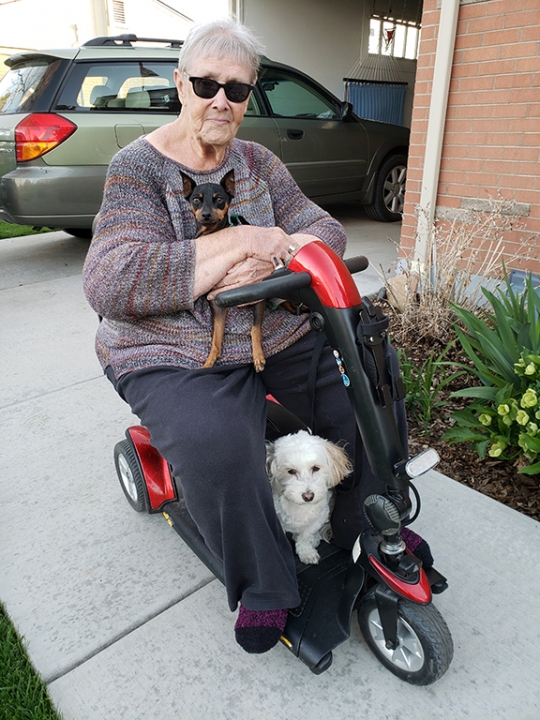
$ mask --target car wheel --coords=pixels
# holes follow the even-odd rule
[[[116,444],[114,451],[114,457],[115,465],[120,484],[128,501],[132,508],[138,512],[148,512],[147,489],[139,461],[130,443],[126,439]]]
[[[396,648],[387,648],[385,641],[379,612],[373,589],[361,601],[358,608],[358,618],[360,629],[371,651],[384,666],[401,679],[415,685],[428,685],[440,678],[447,671],[453,656],[453,644],[450,632],[443,618],[433,604],[422,605],[399,599],[397,632],[398,644]]]
[[[92,230],[87,228],[64,228],[63,231],[75,237],[82,239],[88,239],[88,240],[92,239]]]
[[[386,159],[380,167],[376,177],[372,204],[366,206],[366,212],[373,219],[384,222],[392,222],[401,220],[403,212],[407,165],[407,159],[405,155],[393,155]]]

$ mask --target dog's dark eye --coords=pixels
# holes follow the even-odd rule
[[[313,466],[311,470],[312,470],[313,473],[318,472],[320,469],[320,467],[315,465],[316,466]]]
[[[193,199],[192,197],[191,203],[193,207],[199,207],[201,204],[201,199],[198,197],[194,197]]]
[[[220,209],[223,209],[225,206],[225,200],[222,196],[218,196],[214,198],[215,205]]]
[[[296,475],[296,470],[292,469],[289,469],[287,472],[292,475]]]

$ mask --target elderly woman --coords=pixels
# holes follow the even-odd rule
[[[342,255],[346,241],[342,226],[304,196],[281,161],[261,145],[235,139],[257,76],[261,47],[249,30],[227,19],[192,28],[182,50],[175,80],[182,108],[179,118],[122,149],[111,162],[99,220],[84,270],[84,287],[90,304],[103,318],[97,334],[97,354],[109,378],[150,432],[153,444],[169,462],[181,484],[188,509],[211,551],[223,561],[230,610],[240,607],[235,629],[237,642],[248,652],[264,652],[277,643],[286,623],[287,610],[300,604],[293,553],[276,517],[265,467],[265,397],[268,392],[329,440],[345,442],[357,468],[354,481],[339,496],[333,520],[335,542],[350,548],[359,532],[363,497],[369,492],[382,491],[366,464],[352,411],[329,346],[323,349],[318,367],[313,414],[307,390],[309,368],[315,341],[305,316],[298,317],[280,308],[265,314],[262,334],[267,366],[258,374],[251,363],[251,309],[238,307],[229,311],[221,360],[212,368],[202,369],[211,345],[212,319],[209,301],[218,291],[258,281],[272,273],[275,257],[286,263],[299,247],[319,239]],[[225,228],[213,234],[196,238],[195,219],[183,194],[182,171],[198,182],[219,182],[229,170],[234,170],[236,188],[232,209],[251,224]]]

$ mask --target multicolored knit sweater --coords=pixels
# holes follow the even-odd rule
[[[206,298],[193,299],[196,223],[184,195],[180,169],[199,182],[219,182],[229,169],[234,169],[236,192],[230,211],[244,216],[250,224],[266,227],[279,226],[288,234],[301,232],[317,236],[342,256],[346,241],[343,229],[334,219],[304,196],[281,161],[267,149],[255,143],[234,140],[221,165],[210,172],[196,172],[161,154],[142,137],[117,153],[110,165],[97,227],[86,261],[83,274],[84,288],[89,303],[102,318],[95,343],[102,367],[111,366],[117,378],[133,370],[165,365],[199,369],[204,363],[210,350],[212,331],[211,309]],[[252,311],[248,308],[230,308],[220,364],[251,363],[251,337]],[[263,325],[263,348],[267,357],[284,349],[308,331],[307,320],[279,309],[265,313]]]

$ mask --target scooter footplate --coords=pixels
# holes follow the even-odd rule
[[[350,618],[356,598],[362,586],[363,570],[359,567],[352,564],[350,552],[323,542],[318,548],[321,558],[318,565],[305,565],[297,560],[297,576],[301,602],[299,606],[289,612],[289,619],[281,641],[316,674],[328,669],[331,663],[331,651],[349,637],[350,631]]]

